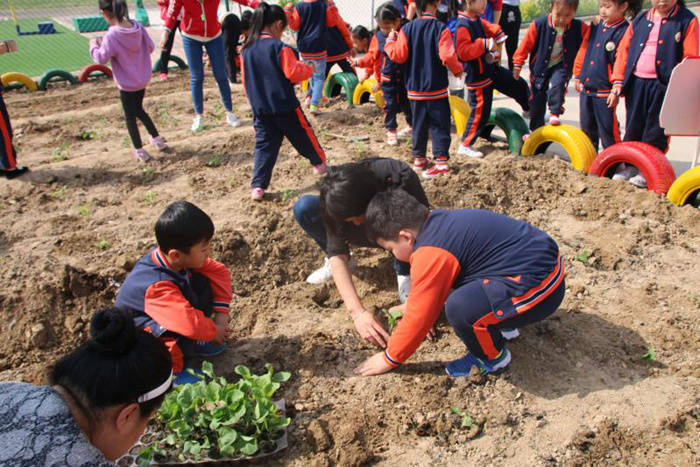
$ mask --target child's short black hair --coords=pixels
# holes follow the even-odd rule
[[[241,15],[241,21],[240,25],[242,30],[246,30],[250,29],[251,25],[252,17],[253,13],[252,10],[245,10]]]
[[[371,34],[367,28],[361,25],[359,25],[352,29],[352,35],[357,37],[361,39],[369,39],[371,38]]]
[[[627,2],[628,6],[624,13],[627,18],[631,19],[635,17],[641,11],[642,7],[642,0],[612,0],[616,5],[621,5]]]
[[[559,3],[564,4],[564,5],[574,9],[576,11],[577,11],[579,4],[579,0],[552,0],[550,6],[550,10],[554,5],[555,4]]]
[[[384,21],[388,21],[393,22],[401,19],[401,15],[398,9],[394,5],[390,0],[379,6],[375,14],[375,20],[378,22]]]
[[[425,11],[426,7],[431,4],[439,3],[440,0],[417,0],[415,1],[416,7],[420,12],[421,12]]]
[[[155,233],[158,245],[164,253],[174,249],[187,254],[191,247],[199,242],[212,239],[214,232],[214,226],[210,217],[203,211],[195,205],[181,199],[169,205],[157,220],[155,227]]]
[[[391,189],[377,193],[372,200],[366,210],[365,219],[366,232],[369,239],[375,242],[379,239],[388,240],[393,240],[397,238],[401,230],[409,229],[420,230],[429,212],[428,208],[407,192],[401,189]]]

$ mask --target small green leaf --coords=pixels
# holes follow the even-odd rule
[[[575,259],[585,264],[587,264],[589,259],[590,259],[591,252],[587,250],[583,250],[583,251],[575,256]]]
[[[247,443],[243,444],[240,450],[241,453],[247,456],[251,456],[255,454],[258,450],[258,445],[257,440],[253,439],[253,440]]]
[[[243,365],[239,365],[235,367],[234,372],[239,375],[246,379],[252,378],[251,377],[251,373],[248,367],[247,367]]]
[[[462,421],[462,426],[463,428],[467,428],[471,427],[474,423],[474,421],[468,414],[464,414]]]
[[[282,372],[275,373],[272,377],[272,381],[277,382],[285,382],[289,380],[291,376],[291,373],[282,371]]]
[[[457,407],[454,406],[450,408],[452,414],[462,415],[462,411]]]
[[[655,361],[657,357],[657,352],[653,349],[648,349],[646,353],[642,355],[641,359],[647,361]]]
[[[213,364],[211,362],[205,361],[202,364],[202,373],[203,373],[210,378],[214,378]]]

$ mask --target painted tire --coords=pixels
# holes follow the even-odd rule
[[[99,64],[92,64],[85,67],[80,73],[77,80],[81,83],[87,82],[90,77],[94,75],[100,74],[108,76],[110,79],[113,76],[112,71],[109,67]]]
[[[679,176],[671,186],[668,191],[667,196],[670,202],[680,206],[689,203],[694,203],[695,207],[700,207],[700,166],[697,166],[688,170]]]
[[[471,109],[465,100],[459,96],[449,95],[449,104],[452,118],[455,124],[458,138],[461,140],[463,134],[466,128]]]
[[[357,76],[351,73],[337,73],[330,76],[330,78],[326,83],[324,89],[324,95],[328,98],[339,96],[341,93],[341,89],[345,90],[346,99],[349,105],[353,105],[353,95],[355,89],[359,83]]]
[[[304,93],[308,93],[309,91],[309,84],[310,80],[305,80],[301,82],[301,88]],[[326,86],[327,86],[328,82],[332,75],[330,74],[329,74],[324,82],[324,90]]]
[[[49,70],[42,75],[38,84],[38,90],[46,91],[50,82],[61,81],[66,81],[73,85],[78,84],[77,78],[72,74],[68,72],[63,70],[53,69],[54,70]]]
[[[353,93],[352,101],[353,105],[358,105],[369,102],[370,96],[373,96],[378,107],[383,109],[385,104],[382,91],[380,90],[375,93],[372,92],[372,87],[378,82],[373,78],[369,78],[356,86]]]
[[[527,124],[523,118],[516,112],[507,108],[497,108],[492,110],[489,120],[481,134],[484,137],[488,137],[491,133],[494,127],[500,128],[505,133],[509,147],[509,152],[518,155],[523,144],[523,137],[529,133],[529,129]]]
[[[169,62],[173,62],[177,65],[179,69],[184,70],[188,68],[188,67],[184,60],[181,58],[175,55],[171,55],[169,61]],[[160,70],[161,60],[159,57],[154,64],[152,70],[153,72],[157,72]]]
[[[628,163],[637,168],[645,177],[649,190],[661,194],[667,193],[675,179],[675,172],[662,151],[655,147],[645,143],[631,141],[618,143],[610,146],[601,152],[595,159],[589,169],[589,174],[611,178],[614,174],[614,168],[621,163]]]
[[[17,72],[4,73],[0,78],[3,87],[8,87],[12,83],[20,83],[27,88],[28,91],[33,92],[38,89],[37,83],[28,76],[24,74]]]
[[[562,145],[570,157],[572,165],[576,170],[587,173],[596,155],[596,151],[589,139],[580,129],[567,124],[556,126],[546,125],[539,128],[531,133],[522,146],[521,151],[521,155],[533,155],[539,153],[541,148],[546,146],[553,142]]]

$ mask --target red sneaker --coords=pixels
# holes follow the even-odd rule
[[[428,162],[427,158],[423,157],[416,157],[415,159],[414,157],[413,170],[416,171],[422,171],[426,169]]]
[[[431,179],[441,175],[449,175],[450,171],[449,165],[445,164],[436,164],[423,172],[421,176],[425,179]]]

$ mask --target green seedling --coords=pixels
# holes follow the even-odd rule
[[[689,300],[697,306],[700,306],[700,295],[696,294],[690,294],[689,296]]]
[[[587,264],[590,258],[591,254],[591,252],[587,250],[583,250],[583,251],[575,256],[575,259],[585,264]]]
[[[458,415],[462,417],[461,426],[463,428],[470,428],[475,422],[469,415],[458,408],[453,406],[450,410],[452,414],[454,414]]]
[[[225,117],[226,112],[222,105],[221,104],[217,104],[212,112],[213,118],[217,121],[222,121]]]
[[[85,130],[80,134],[79,138],[83,141],[88,141],[96,139],[97,135],[96,132],[92,131]]]
[[[146,465],[154,460],[161,461],[176,460],[180,462],[198,461],[204,458],[220,459],[254,455],[260,451],[274,449],[274,440],[278,438],[280,430],[291,422],[290,418],[284,417],[271,399],[283,382],[289,379],[291,374],[287,372],[275,372],[270,364],[266,365],[266,373],[254,376],[247,367],[242,365],[237,366],[234,371],[241,378],[234,384],[225,378],[214,374],[212,363],[204,361],[202,365],[202,374],[191,373],[199,377],[200,382],[175,387],[169,392],[158,411],[154,424],[159,432],[154,442],[139,453],[139,465]]]
[[[78,213],[82,216],[86,218],[88,218],[91,214],[88,203],[79,206],[78,209]]]
[[[153,178],[155,172],[155,168],[153,167],[146,167],[142,169],[142,173],[145,179],[149,180]]]
[[[363,142],[359,141],[355,141],[353,144],[353,149],[356,155],[361,155],[367,151],[368,149],[368,145]]]
[[[123,148],[130,148],[131,146],[131,141],[129,137],[128,136],[124,136],[122,140],[122,144],[121,144]]]
[[[53,154],[53,160],[56,162],[61,162],[67,160],[70,153],[70,142],[66,141],[66,142],[61,143],[58,147],[54,149]]]
[[[389,329],[390,334],[394,330],[397,325],[399,320],[402,318],[403,314],[400,310],[396,310],[391,312],[387,309],[383,308],[382,310],[383,314],[387,317]]]
[[[147,191],[144,195],[144,199],[149,205],[153,205],[155,202],[156,198],[156,194],[151,191]]]
[[[54,198],[61,199],[66,195],[67,187],[63,186],[52,192],[50,196]]]
[[[110,243],[105,239],[103,239],[98,242],[97,247],[99,250],[103,251],[109,248],[110,247]]]
[[[227,185],[231,188],[235,188],[240,185],[240,181],[238,180],[234,177],[229,177],[227,180]]]
[[[214,155],[206,162],[206,166],[209,167],[216,168],[214,167],[219,167],[222,163],[222,156],[220,155]]]
[[[648,349],[646,353],[641,356],[641,360],[648,361],[655,361],[657,357],[657,352],[653,349]]]
[[[286,202],[290,199],[297,195],[299,192],[298,190],[290,189],[286,189],[282,191],[282,202]]]

